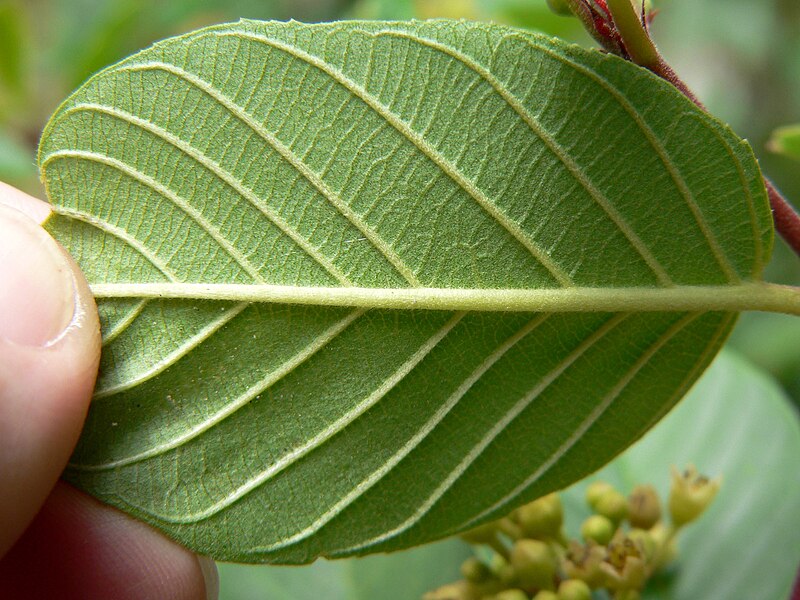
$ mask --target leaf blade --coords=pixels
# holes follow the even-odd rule
[[[232,560],[306,562],[319,555],[395,549],[435,539],[505,506],[567,484],[607,461],[651,426],[701,372],[733,325],[732,305],[717,306],[703,297],[767,289],[756,281],[773,239],[765,194],[752,153],[725,127],[695,109],[668,86],[629,64],[503,27],[441,22],[400,24],[356,23],[312,26],[246,22],[213,28],[164,42],[104,71],[68,100],[49,123],[40,148],[40,164],[50,197],[59,205],[49,229],[74,253],[98,293],[128,287],[133,298],[99,298],[106,339],[98,392],[68,478],[204,553]],[[488,482],[481,468],[510,452],[524,454],[519,473],[510,468]],[[356,306],[357,297],[410,298],[404,306]],[[492,299],[496,306],[447,304],[460,294]],[[654,313],[628,301],[649,295],[663,302]],[[225,289],[225,293],[199,299],[175,291]],[[685,293],[698,299],[696,307],[673,302]],[[231,290],[274,295],[239,299]],[[703,147],[683,144],[682,136],[697,136]],[[451,300],[435,305],[435,292]],[[630,145],[624,156],[611,149]]]

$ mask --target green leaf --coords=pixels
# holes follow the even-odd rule
[[[399,553],[336,561],[319,561],[303,568],[220,564],[220,600],[317,600],[321,598],[328,600],[419,600],[424,593],[460,578],[459,565],[473,553],[467,544],[458,540],[451,540]]]
[[[788,598],[800,558],[800,487],[797,483],[797,458],[800,454],[800,422],[787,397],[775,382],[734,353],[726,352],[719,357],[681,404],[641,441],[595,475],[571,488],[563,496],[567,524],[576,528],[588,513],[583,500],[588,483],[599,479],[611,483],[627,493],[638,483],[652,482],[663,498],[667,497],[670,465],[682,467],[693,462],[703,474],[723,477],[722,488],[708,510],[679,536],[678,561],[672,579],[661,589],[652,589],[644,596],[648,600],[727,600],[731,598],[762,600]]]
[[[796,125],[792,125],[779,128],[774,131],[771,138],[768,143],[769,149],[773,152],[786,155],[791,158],[800,159],[800,124]]]
[[[38,161],[56,213],[47,226],[77,258],[98,295],[105,342],[95,401],[66,477],[75,485],[151,523],[197,551],[227,560],[290,563],[410,547],[463,530],[591,473],[644,433],[679,399],[712,359],[742,307],[800,307],[797,294],[757,282],[772,245],[772,226],[761,175],[749,147],[661,80],[621,60],[501,26],[437,21],[388,24],[359,22],[322,25],[240,22],[167,40],[100,73],[66,101],[46,126]]]

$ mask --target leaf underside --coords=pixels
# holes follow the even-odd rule
[[[451,22],[305,24],[242,22],[167,40],[96,75],[59,108],[43,135],[38,163],[56,212],[47,227],[74,255],[92,283],[196,283],[375,288],[546,289],[563,287],[630,289],[740,284],[757,279],[771,251],[772,226],[760,173],[748,146],[661,81],[630,63],[507,27]],[[735,321],[735,313],[466,312],[435,310],[366,310],[348,307],[135,298],[98,300],[105,337],[95,401],[66,477],[77,486],[157,527],[200,553],[224,560],[290,563],[409,547],[454,533],[585,476],[618,454],[667,412],[710,362]]]

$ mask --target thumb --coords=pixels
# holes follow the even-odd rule
[[[99,362],[100,342],[97,312],[90,290],[77,266],[40,225],[49,213],[47,205],[0,183],[0,477],[5,493],[0,494],[0,557],[4,554],[25,529],[39,509],[64,468],[78,438],[87,410]]]

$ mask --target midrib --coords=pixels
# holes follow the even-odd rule
[[[91,288],[97,298],[183,299],[307,305],[410,310],[453,310],[507,312],[651,312],[674,311],[766,311],[800,315],[800,289],[762,282],[749,282],[733,285],[709,286],[676,286],[668,288],[636,287],[614,288],[499,289],[425,288],[379,288],[187,283],[128,283],[94,284]]]

